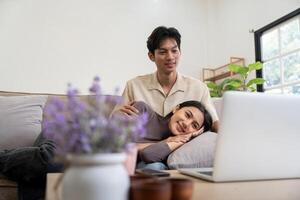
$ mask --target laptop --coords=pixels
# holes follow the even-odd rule
[[[177,169],[180,173],[215,182],[239,181],[277,179],[300,178],[300,96],[294,95],[286,95],[259,93],[237,92],[226,92],[223,97],[223,108],[217,141],[213,168],[188,168]]]

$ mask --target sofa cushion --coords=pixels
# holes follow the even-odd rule
[[[213,166],[214,154],[216,143],[217,134],[213,132],[206,132],[195,138],[189,142],[185,144],[173,152],[169,155],[167,162],[170,169],[183,168],[190,168],[207,167],[211,167]]]
[[[20,147],[31,146],[34,142],[36,138],[41,131],[42,114],[42,110],[45,104],[47,99],[47,95],[32,95],[30,96],[20,96],[0,97],[0,149],[8,149]]]

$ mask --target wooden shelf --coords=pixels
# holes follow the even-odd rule
[[[219,75],[216,75],[216,76],[209,78],[207,78],[203,81],[209,81],[214,82],[218,80],[223,79],[227,77],[229,77],[233,75],[234,74],[230,72],[226,72]]]
[[[236,64],[244,66],[245,64],[244,58],[234,57],[230,57],[230,62],[220,67],[214,68],[203,68],[203,71],[202,76],[203,76],[202,80],[205,82],[209,81],[214,82],[221,80],[225,78],[230,77],[235,75],[236,74],[230,71],[229,72],[228,66],[231,64]]]

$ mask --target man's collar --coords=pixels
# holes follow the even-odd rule
[[[187,89],[186,86],[183,76],[177,72],[177,77],[176,81],[171,90],[171,92],[181,91],[185,91]]]
[[[185,91],[186,89],[186,88],[183,77],[180,73],[177,72],[177,77],[176,81],[171,90],[171,91],[175,92],[176,91]],[[155,73],[151,74],[150,80],[148,85],[148,89],[151,90],[161,90],[162,87],[159,82],[157,76],[157,72],[153,72]]]
[[[159,90],[161,87],[158,81],[157,76],[157,72],[155,72],[151,74],[149,82],[147,87],[148,87],[149,90],[153,90],[155,89]]]

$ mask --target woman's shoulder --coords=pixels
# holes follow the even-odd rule
[[[148,120],[153,122],[154,121],[158,121],[160,123],[164,123],[164,121],[168,121],[169,116],[164,117],[155,112],[148,104],[142,101],[135,101],[133,104],[133,105],[139,112],[139,114],[147,113],[148,115]]]
[[[149,115],[153,115],[153,114],[157,115],[154,111],[149,105],[142,101],[135,101],[133,104],[133,106],[141,113],[139,114],[148,113]]]

